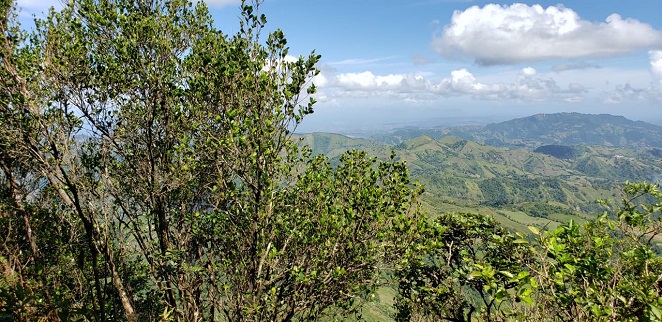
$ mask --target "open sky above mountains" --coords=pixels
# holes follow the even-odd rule
[[[322,73],[315,81],[319,88],[317,111],[303,123],[299,131],[364,132],[406,126],[432,126],[495,121],[538,113],[569,112],[617,114],[662,125],[662,0],[622,1],[618,0],[544,1],[519,3],[460,0],[374,0],[346,1],[266,0],[261,9],[268,17],[269,29],[280,28],[285,32],[293,55],[305,55],[314,49],[323,56],[320,66]],[[238,0],[208,0],[208,4],[219,28],[228,33],[237,32]],[[19,0],[24,21],[33,13],[43,12],[49,5],[61,6],[59,0]]]

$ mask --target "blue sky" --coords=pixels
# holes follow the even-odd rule
[[[457,0],[382,0],[336,1],[266,0],[259,10],[268,16],[268,29],[281,28],[287,36],[291,55],[305,55],[313,50],[322,55],[321,74],[315,81],[319,88],[315,113],[303,121],[300,132],[325,131],[360,133],[407,126],[435,126],[482,123],[541,113],[563,112],[606,113],[662,124],[662,0],[623,1],[619,0],[543,1],[508,2]],[[228,34],[238,30],[238,2],[233,0],[208,0],[208,4],[219,28]],[[19,0],[25,15],[43,10],[50,4],[43,0]]]

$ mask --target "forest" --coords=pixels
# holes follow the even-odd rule
[[[216,28],[205,3],[182,0],[72,0],[27,31],[18,23],[18,6],[13,0],[0,0],[0,321],[307,321],[320,320],[473,321],[662,321],[661,192],[659,184],[642,181],[624,183],[620,201],[600,200],[602,212],[567,220],[552,227],[527,226],[521,231],[504,226],[491,215],[468,211],[441,212],[423,201],[427,188],[409,174],[433,170],[409,164],[396,148],[383,158],[354,148],[331,157],[314,150],[295,134],[298,125],[314,110],[319,54],[315,52],[290,60],[284,31],[264,32],[268,17],[260,12],[260,0],[242,2],[238,32],[229,35]],[[504,181],[486,180],[475,183],[500,206],[514,202],[509,192],[542,183],[522,175]],[[438,176],[437,186],[458,184],[458,180]],[[518,209],[535,213],[546,209],[520,204]],[[580,171],[594,169],[596,163],[585,162]],[[451,146],[465,148],[467,141],[455,140]],[[387,303],[381,316],[370,311]],[[558,180],[543,184],[564,187]],[[566,195],[552,196],[562,203]],[[498,153],[485,154],[498,160]]]

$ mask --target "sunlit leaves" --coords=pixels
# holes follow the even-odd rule
[[[627,183],[624,188],[625,196],[621,208],[617,209],[615,218],[605,214],[600,216],[595,220],[580,225],[571,221],[552,231],[538,232],[534,250],[540,254],[539,260],[534,268],[539,274],[537,278],[542,286],[537,305],[542,314],[555,314],[566,318],[584,321],[607,320],[628,320],[637,317],[644,319],[659,320],[655,311],[659,309],[660,288],[657,284],[662,273],[661,261],[657,252],[659,242],[654,238],[661,232],[659,224],[659,211],[656,207],[662,198],[657,185],[648,183]]]
[[[429,224],[420,242],[411,252],[414,257],[403,263],[403,268],[399,273],[398,319],[405,320],[420,318],[455,320],[469,320],[476,316],[493,317],[515,317],[514,305],[519,302],[532,303],[531,295],[537,286],[524,265],[529,259],[528,242],[500,227],[491,217],[475,214],[444,214]]]

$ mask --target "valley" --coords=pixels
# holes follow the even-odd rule
[[[573,113],[534,116],[481,127],[463,127],[443,129],[406,129],[380,135],[371,139],[346,137],[338,134],[316,133],[303,135],[303,143],[309,145],[314,153],[324,153],[333,160],[348,149],[359,149],[381,158],[387,158],[393,150],[397,159],[406,161],[412,177],[424,185],[425,189],[421,202],[430,216],[450,212],[472,212],[492,215],[504,226],[517,231],[525,231],[528,225],[553,228],[569,219],[583,221],[606,211],[606,207],[595,202],[599,199],[621,200],[620,190],[626,181],[657,181],[662,175],[662,151],[658,147],[662,141],[662,127],[609,115],[592,115]]]

